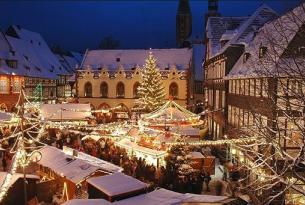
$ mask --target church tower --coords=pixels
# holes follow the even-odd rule
[[[208,11],[205,16],[205,26],[207,22],[207,21],[209,17],[215,17],[220,16],[220,13],[218,11],[218,0],[209,0],[208,3]]]
[[[178,10],[176,16],[176,39],[177,47],[184,47],[184,43],[191,34],[192,32],[192,19],[190,6],[188,0],[179,0]]]

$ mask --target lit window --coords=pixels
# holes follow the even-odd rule
[[[243,57],[243,61],[244,63],[248,60],[251,55],[252,54],[245,52],[247,53],[244,53]]]
[[[14,79],[13,84],[13,92],[20,92],[21,87],[20,80],[18,79]]]
[[[11,68],[17,68],[17,60],[6,60],[6,64]]]
[[[8,83],[6,78],[2,78],[1,80],[0,78],[0,93],[5,93],[5,94],[9,93]]]
[[[140,83],[138,82],[136,82],[133,87],[133,94],[134,98],[139,98],[139,90],[138,90]]]
[[[120,81],[117,85],[117,89],[116,90],[118,99],[119,98],[123,98],[125,95],[125,87],[123,83],[121,82]]]
[[[265,55],[267,51],[267,47],[263,46],[260,46],[259,51],[259,58],[263,58]]]
[[[175,83],[171,83],[169,87],[169,96],[171,96],[175,98],[179,97],[178,96],[178,85]]]
[[[84,87],[84,93],[85,97],[92,97],[92,84],[89,82],[87,82]]]
[[[108,97],[108,84],[106,82],[102,82],[100,86],[100,93],[101,97],[106,98]]]

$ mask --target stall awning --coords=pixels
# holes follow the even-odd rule
[[[41,114],[43,119],[55,121],[68,120],[77,120],[75,121],[83,120],[87,120],[93,117],[91,113],[91,109],[90,104],[75,104],[70,103],[66,104],[43,104],[41,107]]]

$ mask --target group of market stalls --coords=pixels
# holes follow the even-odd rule
[[[126,149],[129,154],[138,157],[145,158],[147,162],[156,166],[165,165],[165,159],[168,149],[174,144],[178,142],[185,143],[199,142],[202,138],[200,129],[202,126],[203,122],[200,118],[200,116],[193,113],[171,100],[170,100],[157,110],[147,114],[143,114],[138,122],[138,126],[130,129],[125,138],[115,142],[115,145]],[[190,153],[193,160],[193,168],[200,169],[204,167],[210,174],[214,174],[215,158],[211,156],[204,156],[199,152]]]
[[[39,167],[38,172],[42,180],[37,186],[42,190],[45,190],[45,192],[40,192],[41,194],[37,197],[41,200],[48,200],[56,194],[61,194],[60,198],[64,200],[68,200],[79,196],[87,191],[87,180],[92,177],[97,176],[102,176],[122,171],[122,168],[119,167],[110,163],[70,148],[66,147],[62,150],[55,147],[49,146],[45,146],[38,151],[41,153],[41,159],[38,163]]]
[[[109,124],[107,128],[112,127],[112,133],[107,132],[100,126],[96,126],[99,130],[89,133],[81,139],[83,140],[90,139],[94,141],[98,141],[102,138],[110,137],[114,141],[116,146],[126,149],[127,153],[138,158],[145,158],[147,162],[156,166],[165,165],[165,158],[167,155],[167,151],[172,144],[176,142],[197,142],[201,140],[200,131],[200,127],[203,122],[200,118],[200,116],[193,113],[171,100],[170,100],[157,110],[147,114],[143,114],[139,120],[137,125],[126,125],[125,127]],[[56,104],[54,105],[42,105],[41,112],[43,118],[50,120],[50,123],[60,125],[64,122],[67,127],[66,121],[76,124],[70,128],[84,127],[84,124],[93,117],[91,114],[91,108],[89,104]],[[210,166],[214,166],[214,159],[197,154],[194,158],[195,166],[197,166],[205,163],[204,160],[209,161]]]

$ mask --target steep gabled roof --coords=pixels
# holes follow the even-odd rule
[[[258,8],[250,17],[210,17],[208,21],[207,30],[208,34],[207,37],[211,39],[212,44],[211,49],[212,56],[222,53],[231,45],[238,44],[248,44],[252,39],[254,33],[267,22],[272,20],[277,17],[277,13],[269,7],[264,4]],[[223,40],[229,41],[222,47],[220,41]]]
[[[209,45],[210,51],[213,57],[216,53],[218,53],[221,48],[220,42],[221,36],[227,32],[225,31],[231,31],[233,32],[241,26],[245,21],[249,19],[249,17],[209,17],[206,28],[207,36],[207,37],[210,41],[209,40]]]
[[[188,69],[190,65],[192,58],[192,49],[184,48],[179,49],[156,49],[146,50],[142,49],[110,50],[90,50],[86,52],[82,66],[82,69],[87,69],[85,68],[90,67],[93,69],[99,69],[105,66],[109,70],[114,70],[121,66],[126,70],[134,68],[138,66],[142,67],[144,65],[149,53],[152,52],[156,59],[158,65],[160,69],[164,69],[176,65],[177,69],[181,70]]]
[[[254,32],[258,31],[258,29],[262,27],[265,23],[274,19],[278,16],[276,12],[266,5],[264,4],[258,8],[237,30],[236,34],[232,37],[220,51],[220,53],[221,53],[227,49],[229,45],[236,44],[248,44],[252,39]]]
[[[5,35],[5,40],[9,43],[10,47],[6,52],[9,54],[5,59],[8,60],[17,60],[17,68],[13,68],[6,66],[1,72],[8,74],[13,74],[25,76],[38,77],[43,78],[56,79],[58,75],[66,72],[62,67],[59,61],[55,55],[51,51],[49,47],[45,41],[39,33],[33,32],[22,28],[18,26],[12,25],[8,30],[7,35]],[[1,45],[4,40],[1,38]]]
[[[283,55],[292,41],[296,35],[305,24],[305,2],[297,7],[276,19],[266,24],[262,27],[248,46],[246,46],[245,51],[249,56],[245,63],[242,55],[230,72],[228,78],[242,77],[257,76],[265,76],[272,73],[282,74],[286,72],[279,69],[284,69],[288,66],[296,66],[292,64],[304,64],[304,58],[296,58],[292,59],[289,57]],[[259,58],[259,51],[261,47],[265,47],[268,53],[263,57]]]

